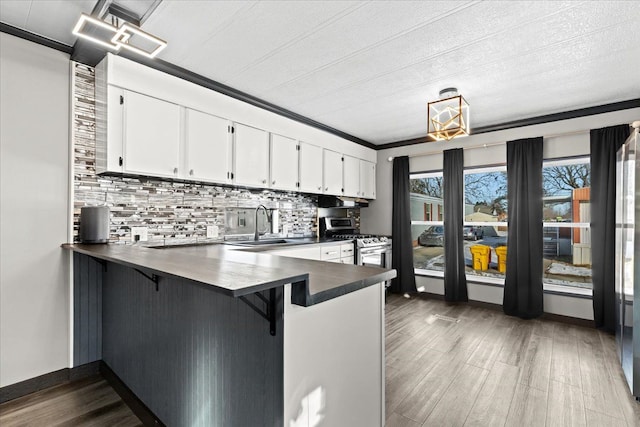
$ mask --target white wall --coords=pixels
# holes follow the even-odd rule
[[[442,169],[442,151],[451,148],[465,148],[465,167],[506,163],[506,141],[524,138],[544,136],[544,159],[589,154],[589,130],[609,126],[632,122],[640,119],[640,107],[615,112],[476,135],[447,142],[433,142],[382,150],[378,150],[377,177],[377,199],[371,202],[368,208],[361,210],[361,231],[365,233],[391,235],[392,199],[392,163],[387,160],[391,156],[410,156],[410,172],[416,172]],[[588,319],[593,319],[591,300],[545,294],[545,311],[557,314]],[[486,285],[470,285],[469,292],[471,299],[502,304],[502,293],[500,288],[488,290]],[[436,278],[420,278],[419,282],[425,286],[429,292],[443,293],[443,280]]]
[[[59,247],[67,238],[69,195],[69,95],[70,73],[68,55],[6,34],[0,33],[0,214],[1,218],[0,251],[0,386],[5,386],[67,367],[69,360],[69,283],[68,254]]]

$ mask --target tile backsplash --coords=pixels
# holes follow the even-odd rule
[[[196,183],[175,182],[150,178],[113,176],[98,176],[95,172],[95,76],[93,68],[82,64],[74,63],[73,120],[74,170],[74,240],[78,235],[80,207],[90,205],[108,205],[110,209],[110,243],[131,243],[131,227],[148,227],[148,244],[167,244],[190,243],[222,240],[225,235],[225,211],[241,208],[254,209],[261,203],[270,209],[277,209],[279,221],[278,235],[286,229],[288,236],[315,236],[317,227],[317,197],[289,192],[253,190]],[[217,238],[207,239],[206,234],[208,225],[216,225],[219,231]]]

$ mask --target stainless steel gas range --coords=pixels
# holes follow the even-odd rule
[[[320,219],[320,233],[321,237],[348,240],[353,240],[355,248],[355,264],[360,265],[373,266],[385,268],[391,268],[391,258],[392,244],[391,239],[384,236],[380,236],[359,234],[354,219],[349,218],[325,217]]]

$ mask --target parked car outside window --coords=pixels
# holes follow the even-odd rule
[[[435,226],[431,226],[424,231],[418,238],[418,243],[422,246],[444,246],[444,227],[439,225]]]
[[[469,240],[473,240],[475,241],[483,238],[484,236],[484,232],[483,227],[465,226],[463,228],[463,235],[464,239]]]

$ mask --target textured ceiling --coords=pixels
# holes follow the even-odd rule
[[[457,87],[471,105],[472,127],[492,125],[513,120],[626,100],[640,97],[640,45],[638,31],[640,12],[637,1],[504,1],[380,1],[362,2],[338,1],[215,1],[163,0],[142,27],[170,43],[160,55],[162,59],[352,135],[377,144],[424,136],[426,129],[426,102],[437,99],[439,90],[451,86]],[[69,30],[81,12],[91,12],[96,1],[0,1],[0,21],[72,45],[75,41]],[[115,1],[125,7],[133,1]]]

